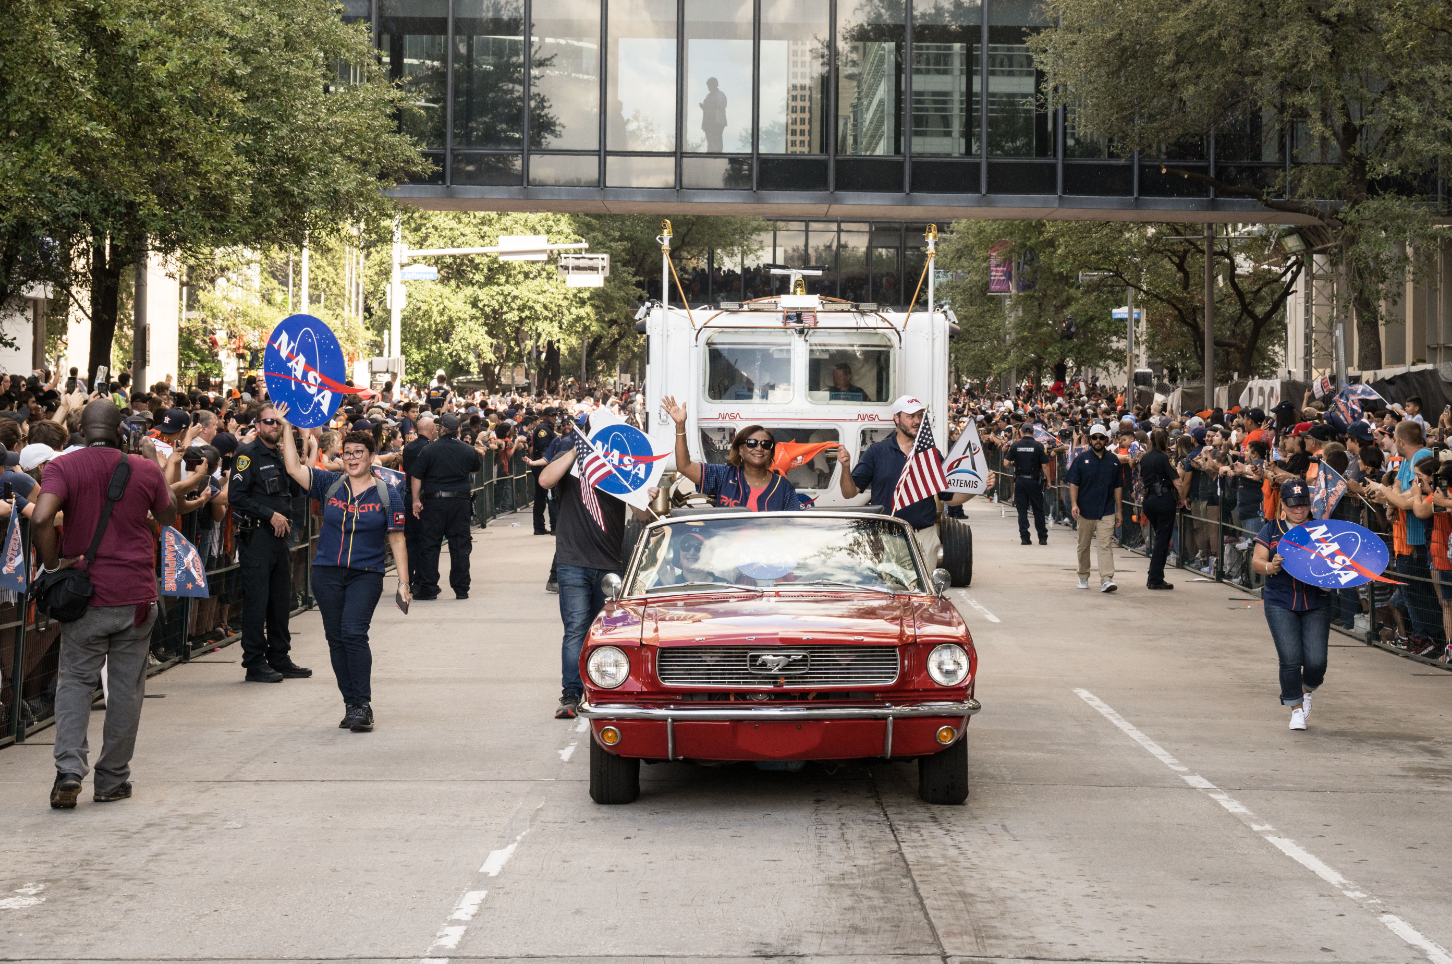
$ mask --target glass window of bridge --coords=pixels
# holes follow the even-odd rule
[[[893,389],[893,343],[890,337],[880,332],[815,330],[808,333],[808,399],[815,402],[853,404],[890,402],[895,396]]]
[[[561,150],[599,150],[600,0],[534,0],[532,7],[531,58],[531,148]]]
[[[904,14],[901,0],[842,0],[838,7],[837,153],[849,155],[896,155],[902,153],[902,117],[904,29]]]
[[[761,0],[760,89],[760,117],[759,152],[771,154],[822,154],[826,152],[828,123],[827,72],[829,53],[829,7],[826,0]]]
[[[612,151],[674,152],[676,143],[676,0],[611,0],[609,7],[609,68],[607,74],[607,148]]]
[[[709,337],[706,363],[706,398],[713,400],[731,402],[786,402],[792,399],[791,370],[792,348],[790,332],[765,330],[721,331]]]
[[[524,46],[522,0],[455,0],[454,47],[453,135],[455,148],[518,149],[522,146]],[[545,115],[532,118],[536,126],[546,123]]]
[[[840,297],[847,301],[858,302],[870,301],[867,250],[870,224],[843,222],[839,227],[838,269],[840,278]]]
[[[1052,108],[1040,102],[1039,91],[1044,76],[1035,67],[1033,57],[1026,42],[1031,33],[1049,23],[1044,6],[1034,0],[989,0],[988,76],[988,150],[991,155],[1024,158],[1050,158],[1054,156]]]
[[[750,152],[752,148],[751,85],[753,10],[752,0],[684,0],[685,72],[684,151],[714,154]]]
[[[446,40],[448,0],[381,0],[378,44],[382,61],[394,81],[401,83],[408,105],[401,113],[401,129],[416,138],[426,148],[443,149],[445,140],[446,62]]]
[[[913,154],[959,156],[981,153],[979,119],[981,38],[981,4],[975,0],[922,0],[913,7],[912,122],[912,150]]]

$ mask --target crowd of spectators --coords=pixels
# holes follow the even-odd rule
[[[1452,635],[1452,559],[1448,555],[1452,502],[1452,410],[1444,410],[1434,423],[1423,414],[1421,398],[1364,400],[1359,418],[1349,422],[1337,412],[1333,397],[1278,401],[1269,411],[1243,406],[1174,412],[1163,402],[1126,405],[1122,393],[1090,382],[1041,390],[1026,387],[1012,393],[966,390],[953,394],[951,436],[955,439],[970,419],[976,423],[990,467],[1027,426],[1051,455],[1048,485],[1060,496],[1049,501],[1054,523],[1072,525],[1064,468],[1089,447],[1089,430],[1100,424],[1110,433],[1110,449],[1121,463],[1125,518],[1118,540],[1135,547],[1148,540],[1141,462],[1153,449],[1157,431],[1162,431],[1171,463],[1182,557],[1170,560],[1207,577],[1220,574],[1248,582],[1255,533],[1278,516],[1281,484],[1296,477],[1313,485],[1324,464],[1346,480],[1346,492],[1335,504],[1329,517],[1357,523],[1377,533],[1387,543],[1401,589],[1377,584],[1339,591],[1335,619],[1342,629],[1375,636],[1409,653],[1448,660],[1447,641]],[[1012,474],[1007,472],[1002,484],[1012,486]]]

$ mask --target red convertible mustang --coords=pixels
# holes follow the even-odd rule
[[[977,659],[969,633],[955,608],[941,595],[950,578],[943,569],[928,573],[910,529],[898,519],[859,510],[760,513],[706,509],[679,511],[646,527],[623,580],[605,577],[606,606],[591,628],[580,657],[587,692],[579,711],[592,730],[590,794],[600,804],[628,803],[638,798],[640,760],[755,761],[792,769],[803,761],[872,758],[918,760],[920,796],[929,803],[962,804],[968,793],[966,726],[981,705],[973,698]]]

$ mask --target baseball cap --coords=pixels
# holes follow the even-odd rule
[[[1360,441],[1371,443],[1375,441],[1369,425],[1365,421],[1359,420],[1350,424],[1347,429],[1347,434],[1356,438]]]
[[[238,447],[238,441],[233,433],[223,432],[219,432],[213,438],[211,444],[222,455],[229,455],[235,453]]]
[[[174,408],[166,411],[163,415],[161,420],[156,427],[159,434],[168,435],[183,432],[192,425],[190,416],[182,409]]]
[[[895,415],[900,413],[911,414],[925,410],[925,405],[918,399],[910,395],[901,395],[893,404],[891,410],[891,414]]]
[[[19,466],[24,471],[29,471],[61,454],[49,446],[41,443],[31,443],[22,448],[19,454]]]
[[[450,413],[445,413],[439,419],[439,423],[445,432],[454,432],[459,428],[461,421],[458,417]]]
[[[1283,505],[1288,507],[1301,506],[1308,506],[1312,504],[1309,485],[1305,480],[1298,478],[1291,478],[1282,483],[1280,491],[1280,498]]]
[[[1196,425],[1189,430],[1189,433],[1198,441],[1203,442],[1207,434],[1206,428],[1202,425]]]
[[[1248,418],[1257,423],[1261,423],[1265,421],[1266,414],[1263,410],[1257,407],[1258,408],[1252,408],[1246,413]]]
[[[372,432],[374,428],[374,424],[365,417],[354,422],[352,426],[352,431]]]
[[[1103,436],[1107,438],[1110,436],[1109,430],[1103,425],[1099,423],[1095,423],[1089,430],[1089,434],[1091,437],[1097,435]]]
[[[1336,434],[1330,426],[1325,424],[1316,424],[1310,429],[1308,433],[1311,437],[1323,442],[1332,440]]]
[[[1298,436],[1309,433],[1313,427],[1312,423],[1308,422],[1299,422],[1290,431],[1291,436]]]
[[[3,465],[8,467],[18,465],[20,460],[19,453],[10,451],[0,442],[0,456],[3,456]]]
[[[1205,426],[1205,419],[1198,415],[1194,415],[1185,422],[1185,427],[1187,430]]]

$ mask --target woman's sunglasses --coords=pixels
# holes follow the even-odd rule
[[[746,448],[753,449],[759,448],[765,451],[770,451],[774,448],[775,442],[770,440],[760,440],[752,438],[743,441],[742,446]]]

